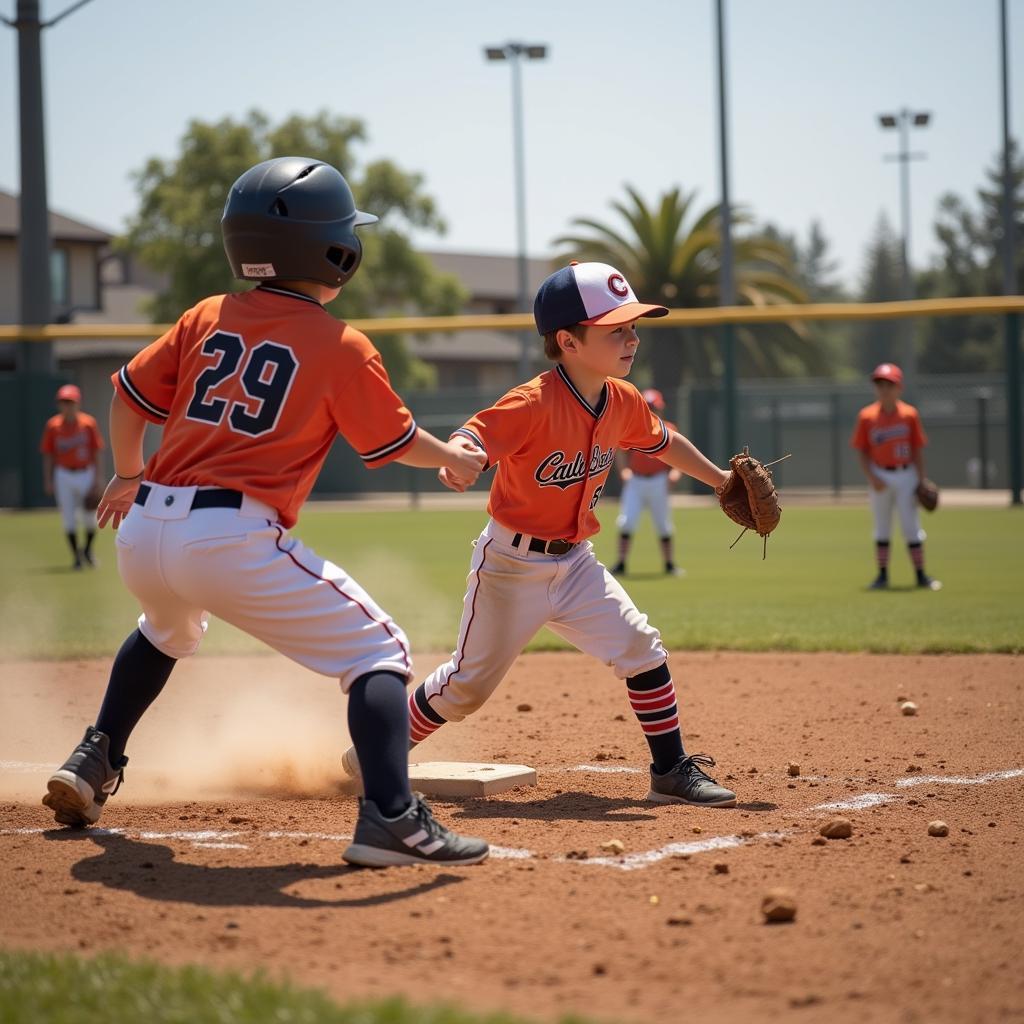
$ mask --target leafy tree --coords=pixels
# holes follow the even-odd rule
[[[860,294],[861,301],[868,302],[897,301],[903,297],[903,262],[901,241],[883,212],[878,218],[873,236],[867,250]],[[881,362],[900,359],[900,347],[908,336],[898,320],[867,320],[857,322],[854,334],[854,357],[859,370],[866,373]]]
[[[976,191],[976,208],[950,192],[940,200],[935,228],[941,251],[936,265],[918,277],[918,295],[930,297],[1002,294],[1002,178],[1002,153],[986,172],[987,184]],[[1003,336],[999,317],[932,317],[923,326],[921,368],[930,372],[975,372],[1000,370],[1003,366]],[[1015,226],[1015,277],[1017,294],[1024,292],[1024,161],[1014,143],[1010,148],[1012,209]]]
[[[572,222],[577,231],[555,240],[573,258],[606,262],[621,269],[641,298],[683,308],[717,306],[721,241],[719,204],[695,211],[695,193],[676,188],[663,194],[655,204],[648,206],[633,188],[626,186],[627,199],[610,203],[620,222],[612,224],[581,217]],[[795,279],[791,255],[781,242],[751,228],[751,217],[744,209],[734,210],[734,271],[738,304],[765,305],[806,301],[806,295]],[[648,368],[655,383],[664,390],[675,390],[684,379],[707,379],[721,371],[720,341],[717,327],[650,329],[640,350],[642,363]],[[777,376],[803,371],[822,372],[826,362],[800,325],[774,324],[753,326],[741,325],[736,329],[738,370],[742,375]]]
[[[360,207],[380,217],[380,224],[360,231],[365,253],[362,268],[331,306],[332,313],[349,319],[409,312],[410,307],[425,314],[450,314],[460,309],[465,296],[456,278],[437,272],[427,258],[414,250],[408,236],[410,229],[445,230],[433,200],[422,192],[422,177],[383,159],[367,164],[360,173],[352,150],[367,137],[363,122],[322,112],[312,117],[293,115],[274,127],[260,111],[252,111],[241,121],[226,118],[213,124],[193,119],[182,139],[178,155],[172,159],[152,158],[133,176],[141,204],[119,246],[168,276],[169,286],[154,298],[149,311],[155,322],[173,321],[181,312],[206,295],[251,287],[232,278],[221,245],[219,223],[229,185],[251,165],[276,156],[299,154],[319,158],[338,168],[348,179]],[[386,335],[374,339],[398,388],[431,384],[433,369],[410,356],[400,336]]]

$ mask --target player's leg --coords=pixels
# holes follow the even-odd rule
[[[90,466],[83,471],[81,480],[82,492],[80,510],[84,540],[82,548],[82,557],[86,564],[94,567],[96,563],[92,552],[96,531],[96,520],[95,511],[89,507],[88,497],[93,492],[95,484],[95,466]]]
[[[925,568],[924,549],[926,534],[920,523],[920,510],[916,495],[916,490],[919,478],[915,469],[903,470],[896,497],[896,502],[902,531],[907,544],[908,554],[915,573],[916,585],[921,588],[936,591],[942,589],[942,583],[928,575]]]
[[[894,492],[888,484],[881,492],[870,487],[869,495],[873,521],[873,531],[877,574],[869,589],[882,590],[889,586],[888,568],[889,564],[891,523],[894,500]]]
[[[662,473],[652,478],[648,500],[652,518],[659,537],[664,570],[667,575],[678,575],[682,573],[675,564],[674,549],[674,526],[670,508],[668,474]]]
[[[120,786],[127,759],[123,752],[133,729],[162,690],[178,658],[194,652],[206,628],[202,610],[182,602],[162,582],[157,546],[159,523],[145,520],[135,509],[119,530],[117,541],[118,562],[123,580],[144,607],[138,628],[125,641],[114,660],[100,712],[64,765],[50,777],[44,803],[53,810],[58,823],[79,826],[97,822],[106,800]]]
[[[54,469],[54,496],[60,513],[63,529],[73,557],[72,568],[77,570],[82,568],[82,558],[77,539],[75,501],[74,473],[59,466]]]
[[[628,697],[651,753],[651,786],[647,798],[658,803],[678,802],[717,806],[734,806],[736,794],[716,783],[703,769],[714,765],[714,760],[703,754],[689,754],[684,750],[674,685],[659,634],[621,586],[596,560],[588,542],[569,557],[570,564],[564,576],[553,589],[556,611],[548,627],[579,649],[614,667],[617,676],[626,681]]]
[[[618,532],[618,544],[617,561],[610,571],[615,575],[624,575],[634,533],[642,511],[642,497],[636,476],[623,482],[619,514],[616,521]]]

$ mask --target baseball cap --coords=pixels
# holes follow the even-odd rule
[[[649,405],[658,410],[663,410],[665,407],[665,402],[662,394],[659,390],[651,388],[643,391],[642,396],[645,402]]]
[[[56,401],[72,401],[77,403],[81,403],[81,391],[76,385],[70,384],[66,384],[59,388],[56,394]]]
[[[882,380],[891,382],[898,385],[902,385],[903,381],[903,374],[901,370],[897,365],[890,363],[882,363],[877,366],[872,373],[871,377],[872,381]]]
[[[534,304],[534,313],[537,329],[540,335],[578,324],[589,325],[617,325],[627,323],[641,317],[659,317],[668,314],[668,308],[658,305],[640,303],[623,275],[611,265],[595,262],[574,262],[552,274],[540,286]]]

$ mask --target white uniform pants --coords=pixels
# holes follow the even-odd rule
[[[387,671],[412,679],[408,642],[403,632],[354,580],[338,567],[314,554],[277,523],[275,509],[245,496],[241,508],[189,509],[197,488],[152,485],[145,506],[134,505],[115,537],[121,579],[142,604],[139,629],[157,649],[176,659],[194,654],[207,628],[207,612],[229,622],[315,672],[340,679],[343,691],[366,672]]]
[[[871,466],[872,472],[887,485],[881,492],[871,488],[870,493],[871,505],[874,521],[874,536],[876,541],[888,542],[890,538],[892,514],[894,507],[898,513],[903,534],[907,543],[922,543],[926,538],[926,532],[921,528],[916,491],[919,480],[917,469],[913,464],[897,470],[884,469],[878,466]]]
[[[648,476],[634,475],[624,482],[621,496],[620,513],[617,519],[617,525],[620,533],[634,534],[644,507],[649,508],[659,538],[665,538],[673,535],[674,530],[669,505],[669,490],[668,471]]]
[[[457,646],[450,660],[433,672],[423,684],[432,709],[448,721],[459,721],[480,707],[494,691],[526,644],[545,625],[580,650],[613,667],[618,678],[631,677],[660,666],[667,658],[658,631],[648,624],[647,616],[638,611],[617,580],[597,561],[590,542],[579,543],[565,555],[557,556],[528,551],[530,536],[525,534],[518,548],[512,546],[513,532],[491,520],[475,543]]]
[[[86,530],[96,530],[95,513],[84,508],[85,499],[93,488],[95,477],[95,467],[91,465],[81,469],[68,469],[57,465],[54,469],[54,493],[64,529],[66,533],[73,533],[79,524]]]

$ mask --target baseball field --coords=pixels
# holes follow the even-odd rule
[[[62,831],[39,802],[48,772],[66,756],[99,706],[111,657],[138,614],[117,576],[111,535],[100,535],[96,570],[71,572],[55,513],[4,514],[0,608],[0,1019],[6,1022],[126,1020],[371,1022],[588,1021],[1010,1021],[1024,1018],[1019,950],[1024,939],[1024,546],[1019,510],[946,506],[927,519],[929,571],[945,583],[941,592],[917,591],[902,545],[894,542],[889,592],[865,592],[873,571],[868,509],[793,504],[761,559],[760,541],[748,535],[732,551],[733,527],[711,506],[676,510],[681,578],[664,578],[647,523],[636,539],[627,588],[668,642],[688,751],[714,755],[716,777],[739,793],[737,808],[717,809],[646,804],[646,747],[621,685],[608,670],[541,633],[488,705],[467,723],[445,727],[415,752],[414,760],[512,761],[537,768],[538,784],[486,798],[434,802],[441,820],[492,842],[492,859],[477,868],[353,870],[339,858],[355,821],[355,801],[342,790],[338,757],[346,744],[344,700],[334,686],[214,621],[199,656],[182,664],[131,740],[125,786],[109,803],[99,829]],[[421,676],[445,656],[455,638],[471,542],[485,519],[482,509],[387,511],[311,506],[296,533],[357,577],[409,632]],[[766,924],[761,901],[776,888],[796,907],[793,921]],[[603,560],[614,559],[614,504],[594,545]],[[820,834],[837,817],[850,823],[847,839]]]

